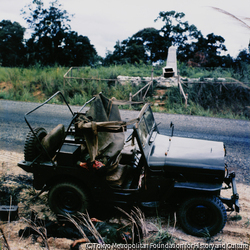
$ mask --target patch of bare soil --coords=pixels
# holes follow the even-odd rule
[[[10,83],[4,82],[0,82],[0,90],[5,91],[7,91],[13,87],[14,86]]]
[[[35,97],[40,101],[44,100],[45,94],[41,92],[43,91],[40,90],[38,90],[34,92],[33,95]]]
[[[0,180],[1,188],[4,186],[11,191],[12,197],[9,198],[9,203],[14,202],[14,195],[18,197],[19,214],[18,218],[14,221],[9,222],[3,221],[0,222],[0,229],[2,229],[3,235],[0,235],[0,245],[4,246],[4,241],[3,236],[4,235],[7,242],[10,250],[37,249],[48,249],[48,247],[44,246],[42,238],[38,237],[35,241],[30,235],[27,239],[18,235],[20,229],[24,229],[27,225],[26,219],[30,218],[31,210],[36,212],[40,218],[49,218],[53,221],[55,218],[46,204],[46,194],[41,196],[37,201],[32,200],[36,192],[32,188],[32,175],[27,173],[17,166],[18,162],[23,159],[23,154],[0,150],[1,161],[0,170]],[[159,224],[159,217],[150,217],[146,218],[147,228],[149,232],[161,231],[169,233],[173,238],[173,242],[177,244],[181,244],[185,245],[190,244],[212,244],[218,246],[225,244],[232,248],[244,244],[249,246],[250,242],[250,186],[238,182],[237,187],[240,198],[240,203],[241,209],[239,215],[234,212],[228,213],[228,220],[226,225],[222,232],[213,237],[205,236],[201,238],[196,237],[185,234],[182,230],[175,222],[174,217],[170,219],[162,217],[160,217],[161,224]],[[54,238],[52,237],[47,240],[50,249],[70,249],[70,246],[73,242],[73,240],[62,238]],[[231,190],[223,190],[222,196],[231,197]],[[80,249],[84,249],[84,244],[82,244]],[[237,248],[240,249],[247,249],[245,248]]]
[[[46,95],[42,92],[41,87],[41,86],[39,83],[36,87],[36,91],[33,92],[33,96],[38,100],[40,101],[44,100],[45,96]]]

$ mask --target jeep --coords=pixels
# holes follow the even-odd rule
[[[100,93],[84,104],[77,112],[73,112],[62,93],[58,92],[34,109],[25,114],[24,118],[30,129],[24,145],[24,160],[17,165],[28,172],[33,173],[34,180],[33,185],[36,190],[48,191],[48,202],[51,209],[55,214],[70,214],[75,215],[79,212],[84,212],[93,208],[93,204],[106,204],[119,207],[126,206],[173,208],[177,215],[177,221],[184,231],[191,235],[202,236],[207,233],[212,236],[221,231],[225,225],[227,218],[227,211],[234,211],[239,212],[239,204],[234,171],[230,174],[224,160],[226,152],[223,142],[186,138],[174,136],[173,133],[168,136],[160,134],[149,103],[144,105],[136,118],[126,122],[122,121],[118,107],[121,102],[113,98],[108,99]],[[71,117],[67,126],[59,124],[48,133],[43,127],[33,128],[29,120],[30,115],[48,103],[58,95],[62,97],[69,110]],[[221,197],[220,193],[223,188],[232,188],[232,195],[229,199]],[[91,104],[87,112],[82,112],[87,104]]]

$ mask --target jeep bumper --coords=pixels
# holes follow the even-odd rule
[[[238,195],[237,190],[235,176],[235,172],[233,172],[228,175],[228,176],[224,178],[224,182],[229,186],[226,188],[232,188],[232,193],[233,193],[230,199],[226,198],[220,198],[222,202],[226,204],[232,212],[233,211],[239,212],[240,208],[239,207],[239,193]]]
[[[20,161],[17,165],[25,171],[29,173],[33,173],[33,168],[34,170],[32,163],[33,162],[25,161]]]

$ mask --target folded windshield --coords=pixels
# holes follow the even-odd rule
[[[138,133],[142,146],[145,147],[148,142],[149,139],[153,131],[156,126],[155,127],[155,122],[153,114],[151,109],[149,105],[146,110],[140,120],[138,126]]]

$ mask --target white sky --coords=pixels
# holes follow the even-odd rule
[[[204,36],[210,33],[217,35],[221,35],[225,40],[225,44],[231,56],[236,57],[240,50],[247,48],[250,38],[250,29],[243,26],[239,22],[232,18],[211,8],[210,6],[220,8],[238,17],[250,25],[250,0],[170,0],[123,0],[59,0],[65,10],[70,14],[75,14],[70,24],[72,30],[78,32],[78,35],[83,35],[88,37],[100,56],[104,57],[107,50],[113,51],[117,40],[121,41],[130,37],[141,29],[149,27],[161,28],[164,24],[160,21],[154,22],[160,11],[169,11],[173,10],[185,13],[185,19],[190,25],[193,24],[200,30]],[[28,27],[20,14],[20,10],[33,0],[8,0],[6,1],[0,0],[1,4],[0,13],[0,22],[4,19],[18,22],[24,27]],[[45,4],[50,2],[50,0],[44,0]],[[248,17],[248,20],[243,19]]]

